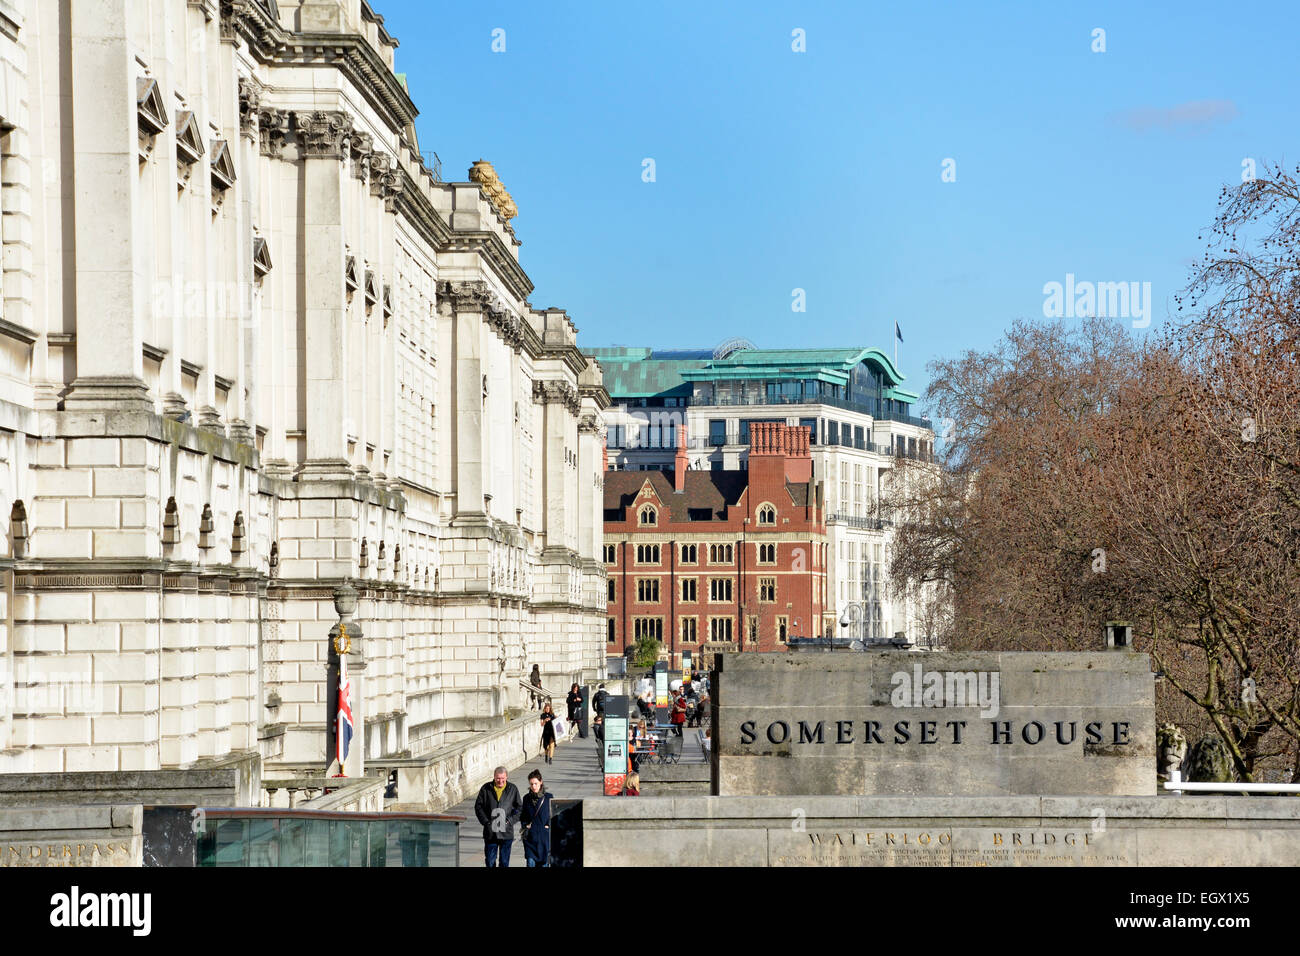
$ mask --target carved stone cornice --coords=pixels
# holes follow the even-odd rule
[[[452,234],[447,222],[428,200],[421,188],[404,169],[396,166],[403,188],[395,198],[395,206],[411,225],[432,248],[439,249],[445,244]],[[378,156],[372,162],[372,194],[382,195],[382,183],[376,183],[373,164],[379,161]],[[389,159],[385,156],[384,161],[386,166]]]
[[[289,130],[290,115],[288,111],[270,107],[262,107],[258,111],[259,150],[262,155],[276,158],[280,157],[286,142]]]
[[[366,37],[356,34],[293,32],[282,27],[267,8],[267,0],[221,0],[221,35],[224,40],[237,43],[242,39],[256,58],[263,63],[280,63],[304,66],[332,66],[338,69],[361,93],[391,128],[400,130],[413,123],[418,112],[404,87]]]
[[[476,253],[486,258],[489,263],[514,295],[519,299],[526,299],[534,288],[526,273],[506,247],[502,239],[494,232],[462,232],[456,231],[437,249],[441,253]]]
[[[342,160],[347,157],[353,132],[351,116],[342,111],[317,110],[310,112],[293,112],[293,128],[303,156],[311,158],[329,158]]]
[[[249,77],[239,77],[238,88],[241,135],[256,139],[257,135],[257,125],[261,96],[261,85]]]
[[[598,417],[593,414],[585,414],[580,417],[578,424],[578,429],[580,433],[599,434],[602,430],[602,425]]]
[[[533,399],[540,404],[562,404],[571,412],[576,415],[580,410],[580,405],[577,389],[565,382],[560,381],[534,380],[533,385]]]
[[[517,352],[521,348],[523,340],[523,322],[518,316],[506,309],[495,309],[490,307],[487,316],[487,324],[500,335],[503,341]]]
[[[487,312],[493,304],[494,296],[486,282],[479,280],[469,281],[440,281],[437,286],[437,296],[439,300],[450,305],[455,312]]]
[[[581,398],[586,399],[591,399],[599,409],[603,410],[607,408],[612,404],[612,399],[608,391],[603,385],[597,386],[585,385],[587,386],[579,386],[579,393]]]

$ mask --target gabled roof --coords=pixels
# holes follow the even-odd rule
[[[179,162],[188,164],[196,162],[203,155],[205,151],[197,120],[193,111],[181,110],[176,113],[176,143]]]
[[[678,495],[674,490],[674,471],[608,471],[604,473],[604,507],[606,520],[626,520],[628,509],[636,507],[642,487],[648,481],[662,504],[669,511],[668,523],[689,523],[691,511],[699,513],[706,511],[716,520],[725,519],[727,506],[739,503],[748,484],[748,471],[721,471],[687,470],[684,491]]]
[[[227,189],[232,186],[236,178],[236,174],[232,156],[227,141],[220,139],[213,139],[211,143],[211,154],[210,163],[213,185],[220,189]]]

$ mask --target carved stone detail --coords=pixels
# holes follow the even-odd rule
[[[437,284],[437,295],[439,299],[449,304],[455,312],[486,312],[492,304],[494,297],[487,284],[478,280],[470,281],[442,281]]]
[[[259,146],[261,155],[279,158],[283,150],[289,130],[289,112],[269,107],[258,109]]]
[[[351,139],[350,147],[353,177],[364,183],[370,175],[371,157],[375,154],[372,148],[373,138],[370,134],[363,132],[358,132]]]
[[[257,135],[257,123],[261,97],[261,87],[249,77],[241,77],[238,82],[238,88],[241,134],[255,139]]]
[[[347,157],[350,142],[353,132],[351,119],[345,112],[318,110],[309,113],[297,112],[293,113],[293,128],[304,156],[310,157],[343,159]]]
[[[381,197],[384,193],[384,179],[392,164],[388,154],[375,150],[369,158],[370,182],[371,196]]]
[[[597,416],[593,414],[586,414],[579,419],[578,426],[579,433],[585,433],[598,434],[601,430],[601,425]]]
[[[558,381],[533,380],[533,396],[535,401],[541,404],[561,403],[571,412],[577,414],[580,410],[580,400],[576,389],[567,383]]]

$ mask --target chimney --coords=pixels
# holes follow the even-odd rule
[[[793,427],[779,426],[784,429],[786,437],[785,458],[785,479],[793,484],[801,484],[810,482],[812,478],[812,464],[810,450],[810,429],[806,426],[797,426]]]
[[[686,447],[687,443],[687,426],[684,420],[678,427],[678,440],[675,458],[674,477],[674,493],[684,493],[686,474],[688,467],[688,460]]]

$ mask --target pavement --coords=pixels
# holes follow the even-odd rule
[[[586,739],[577,738],[557,744],[553,764],[547,765],[542,755],[508,771],[508,780],[519,788],[521,795],[527,791],[528,774],[535,769],[542,773],[545,788],[557,800],[588,799],[603,798],[603,773],[600,765],[601,753],[594,735],[589,733]],[[481,825],[477,821],[473,809],[478,789],[477,785],[468,799],[443,812],[465,817],[459,828],[460,867],[484,867],[484,848]],[[705,759],[695,728],[685,728],[683,736],[683,748],[680,760],[684,763],[703,763]],[[517,834],[511,852],[510,866],[522,868],[526,866],[521,838]]]
[[[535,769],[542,773],[545,788],[557,800],[594,798],[602,795],[603,778],[599,765],[599,754],[595,737],[590,734],[586,739],[576,738],[556,744],[553,764],[547,765],[542,755],[508,771],[508,780],[516,785],[522,795],[528,791],[528,774]],[[474,814],[474,804],[480,783],[469,798],[444,812],[465,817],[465,821],[460,824],[460,866],[484,867],[484,849],[482,829]],[[512,867],[526,868],[522,841],[516,832],[510,863]]]

